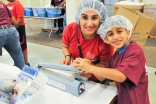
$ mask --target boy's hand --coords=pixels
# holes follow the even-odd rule
[[[79,74],[84,77],[89,78],[92,76],[92,73],[88,73],[84,71],[80,72]]]
[[[83,70],[81,71],[89,72],[90,68],[91,68],[91,64],[87,61],[85,60],[87,59],[77,58],[73,61],[73,66],[76,68]]]

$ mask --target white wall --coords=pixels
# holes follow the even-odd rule
[[[156,0],[143,0],[144,3],[149,4],[156,4]]]
[[[52,0],[40,0],[40,2],[41,6],[50,5],[51,1]]]
[[[75,13],[77,6],[80,2],[82,0],[66,0],[66,12],[67,24],[68,24],[75,21]]]

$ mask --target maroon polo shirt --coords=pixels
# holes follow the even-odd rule
[[[117,50],[111,59],[106,66],[106,67],[118,69],[117,70],[124,74],[127,78],[123,83],[117,82],[116,81],[116,85],[118,90],[118,104],[149,104],[148,86],[148,75],[146,67],[146,61],[144,53],[142,49],[137,43],[133,42],[131,42],[127,48],[123,53],[119,54]]]
[[[54,0],[55,4],[55,6],[59,6],[62,2],[64,0]]]
[[[3,25],[11,25],[12,24],[12,20],[11,19],[12,15],[5,4],[0,1],[0,26]]]

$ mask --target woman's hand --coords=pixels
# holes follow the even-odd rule
[[[68,57],[66,58],[61,60],[60,64],[61,62],[61,64],[70,65],[71,61],[70,57]]]
[[[76,58],[73,62],[73,65],[75,68],[82,69],[80,70],[84,71],[88,73],[92,65],[91,66],[90,61],[88,61],[85,59],[80,58]]]

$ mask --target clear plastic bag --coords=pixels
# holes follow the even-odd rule
[[[22,98],[17,102],[15,103],[18,104],[46,104],[45,97],[46,99],[46,93],[45,89],[41,88],[38,92],[32,95],[23,96],[23,98]]]
[[[31,86],[28,86],[24,92],[23,90],[23,94],[19,97],[18,96],[18,100],[14,103],[17,104],[46,104],[45,101],[46,93],[44,89],[43,88],[46,83],[47,83],[48,79],[45,75],[40,72],[35,76],[32,77],[34,77],[30,85]],[[12,86],[16,84],[15,79],[19,81],[20,82],[21,82],[21,78],[20,80],[18,80],[18,76],[22,74],[21,73],[23,74],[23,72],[21,72],[21,70],[14,66],[12,66],[0,63],[0,74],[1,72],[0,79],[0,104],[8,104],[10,103],[10,99],[11,93],[14,87],[15,86]],[[22,80],[26,80],[24,79],[26,78],[22,77]],[[3,88],[2,86],[3,84]]]
[[[11,96],[10,103],[11,104],[15,102],[19,102],[18,101],[24,93],[26,90],[31,84],[37,75],[38,73],[39,72],[27,66],[24,66],[23,70],[21,72],[18,76],[17,81],[16,79],[16,84],[13,90],[13,92]]]

